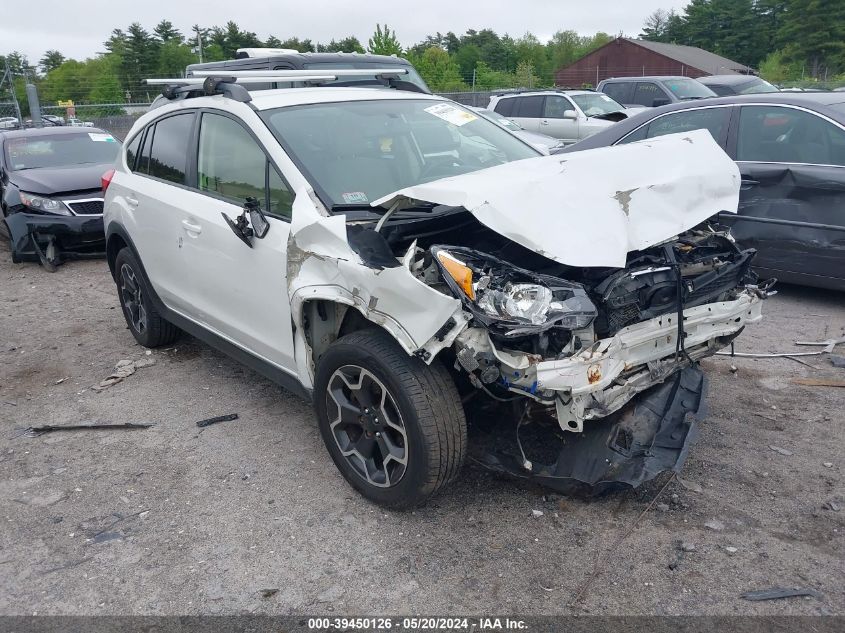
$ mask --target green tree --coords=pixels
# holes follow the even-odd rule
[[[461,80],[460,68],[454,60],[445,49],[433,46],[425,50],[421,56],[410,55],[409,59],[426,82],[433,91],[445,92],[466,90],[468,86]]]
[[[301,40],[297,37],[291,37],[284,41],[280,42],[280,48],[293,49],[302,52],[315,52],[315,47],[311,39],[303,39]]]
[[[60,52],[56,50],[47,50],[44,54],[39,62],[39,66],[44,74],[46,74],[58,67],[65,61],[64,55]]]
[[[809,74],[815,78],[823,78],[845,69],[845,4],[840,0],[788,0],[787,7],[783,23],[779,30],[780,40],[792,43],[787,51],[791,60],[806,62]]]
[[[317,52],[352,52],[365,53],[365,51],[359,40],[354,36],[349,36],[338,41],[333,39],[327,44],[317,44]]]
[[[396,36],[395,31],[391,31],[387,24],[385,24],[383,30],[380,24],[376,24],[376,29],[373,35],[368,41],[368,52],[381,55],[402,55],[402,48]]]
[[[162,20],[155,26],[153,31],[158,40],[162,42],[177,41],[181,43],[183,39],[181,32],[173,26],[171,22],[166,20]]]

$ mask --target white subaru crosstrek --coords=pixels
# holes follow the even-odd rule
[[[483,465],[560,489],[593,493],[619,486],[634,486],[684,462],[701,404],[704,380],[696,361],[727,345],[747,324],[759,321],[766,290],[749,269],[753,253],[737,247],[726,230],[710,220],[717,212],[737,210],[738,170],[704,131],[564,156],[546,156],[473,111],[440,97],[384,88],[316,87],[248,92],[224,81],[210,84],[205,95],[176,99],[141,116],[129,134],[113,172],[104,176],[108,261],[130,331],[144,347],[168,345],[184,330],[312,401],[327,450],[344,477],[367,498],[395,509],[417,505],[457,476],[468,451],[467,426],[473,431],[469,449]]]

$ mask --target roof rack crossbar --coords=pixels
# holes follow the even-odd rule
[[[225,79],[226,83],[237,84],[287,83],[311,81],[331,81],[336,79],[337,75],[317,74],[310,73],[306,75],[292,76],[269,75],[257,77],[237,77],[230,74],[213,73],[202,77],[174,78],[153,78],[144,80],[147,85],[178,86],[203,86],[207,79]]]
[[[208,71],[204,70],[191,71],[193,77],[226,76],[241,79],[252,78],[267,81],[281,81],[277,77],[285,77],[295,81],[309,81],[305,77],[318,76],[333,80],[339,77],[352,77],[381,75],[385,76],[396,75],[409,75],[409,70],[403,67],[391,68],[380,67],[369,69],[338,69],[332,68],[328,69],[280,70],[255,70],[231,71],[224,69]]]

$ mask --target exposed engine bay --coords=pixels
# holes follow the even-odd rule
[[[696,362],[727,345],[748,323],[760,319],[759,304],[768,292],[750,268],[755,252],[741,249],[723,226],[708,221],[656,246],[630,253],[626,268],[576,268],[551,261],[484,227],[463,209],[427,207],[381,227],[384,243],[367,229],[349,233],[353,248],[369,241],[371,259],[404,261],[414,275],[426,284],[461,299],[469,323],[454,342],[454,367],[477,400],[485,420],[496,419],[491,407],[517,426],[516,444],[508,451],[485,450],[478,460],[490,468],[537,480],[566,492],[599,493],[622,484],[634,486],[664,470],[681,466],[702,405],[705,380]],[[531,420],[562,440],[562,448],[549,463],[540,463],[520,441],[519,428]],[[489,434],[495,447],[512,432]],[[521,261],[531,268],[516,267],[511,261]],[[589,459],[580,454],[589,446]],[[366,249],[355,249],[366,259]]]

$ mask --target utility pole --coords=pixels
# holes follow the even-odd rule
[[[197,40],[199,58],[199,62],[203,64],[203,59],[202,40],[200,31],[198,30],[196,34]]]

